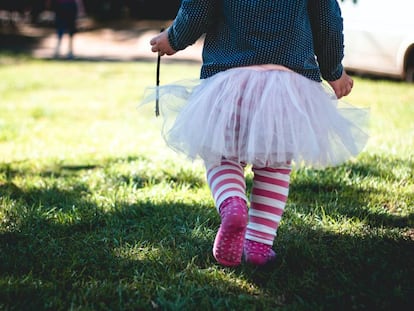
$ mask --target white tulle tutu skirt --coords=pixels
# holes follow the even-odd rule
[[[208,167],[219,165],[223,157],[259,167],[275,167],[283,163],[292,161],[298,165],[308,165],[317,168],[338,165],[357,155],[365,146],[368,136],[366,131],[368,110],[356,108],[337,100],[333,92],[322,84],[308,79],[294,72],[282,70],[269,70],[259,67],[234,68],[217,74],[207,79],[170,84],[155,88],[144,96],[143,103],[153,102],[158,95],[161,114],[164,119],[162,134],[168,146],[177,151],[185,154],[191,159],[202,158]]]

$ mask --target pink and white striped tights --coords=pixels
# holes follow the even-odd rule
[[[277,168],[261,168],[253,167],[253,183],[251,197],[250,208],[247,209],[246,187],[243,166],[236,162],[228,160],[223,160],[220,166],[214,167],[207,170],[207,178],[212,194],[221,217],[221,224],[215,239],[213,250],[213,255],[220,264],[227,266],[236,266],[240,264],[243,254],[246,262],[256,265],[263,265],[275,259],[276,255],[272,248],[273,243],[286,203],[288,195],[291,169],[288,163]]]

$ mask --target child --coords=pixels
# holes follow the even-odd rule
[[[55,57],[59,57],[61,44],[64,33],[67,32],[69,37],[69,45],[67,57],[70,59],[73,58],[73,39],[77,29],[76,25],[76,21],[79,13],[83,14],[84,11],[83,6],[83,2],[80,0],[47,0],[47,7],[52,7],[55,13],[55,22],[57,37],[57,41],[55,51]]]
[[[161,96],[171,93],[177,97],[182,96],[186,102],[170,128],[164,128],[164,136],[168,145],[192,158],[201,157],[205,162],[208,182],[221,219],[221,224],[214,242],[213,255],[220,264],[227,266],[240,265],[243,255],[246,262],[256,265],[263,265],[275,259],[276,253],[271,249],[286,204],[292,162],[322,167],[339,164],[358,154],[365,144],[367,137],[359,127],[342,114],[358,110],[338,109],[338,99],[349,94],[353,86],[353,81],[346,73],[341,64],[343,56],[343,25],[340,10],[336,0],[256,0],[183,0],[175,19],[168,29],[151,39],[152,51],[164,55],[172,55],[194,43],[201,35],[205,34],[201,80],[193,89],[184,88],[184,93],[172,85],[159,88]],[[247,204],[244,168],[247,164],[251,165],[254,174],[249,210]],[[329,83],[336,95],[323,86],[321,77]],[[167,103],[161,102],[162,111],[166,111]]]

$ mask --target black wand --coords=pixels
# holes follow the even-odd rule
[[[159,51],[158,54],[157,59],[156,78],[156,98],[155,115],[158,117],[160,115],[159,108],[159,92],[160,74],[160,65],[161,55]],[[159,31],[162,32],[164,31],[164,28],[163,28]]]

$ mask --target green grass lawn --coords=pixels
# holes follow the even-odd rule
[[[137,108],[145,87],[154,85],[155,63],[78,62],[35,60],[20,56],[0,55],[0,310],[334,310],[408,310],[414,301],[414,86],[400,82],[355,78],[354,92],[346,99],[351,103],[370,108],[371,120],[370,140],[365,151],[355,160],[335,168],[320,170],[302,168],[294,170],[288,205],[274,247],[278,254],[277,262],[261,269],[246,265],[235,268],[225,268],[217,265],[210,251],[220,221],[207,187],[201,162],[190,162],[168,149],[160,136],[161,119],[154,116],[154,107]],[[198,64],[164,63],[161,69],[161,84],[198,76]],[[250,186],[252,174],[247,170],[247,181]]]

